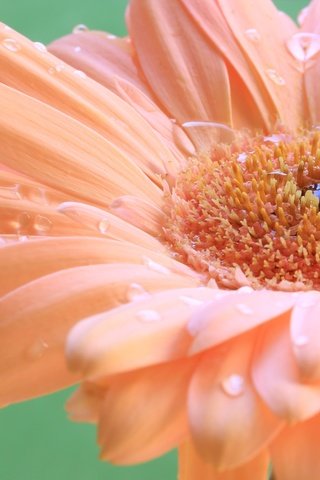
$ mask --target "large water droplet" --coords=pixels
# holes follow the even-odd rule
[[[47,48],[43,43],[39,42],[34,42],[33,44],[36,49],[42,53],[46,53],[47,52]]]
[[[73,72],[73,76],[74,75],[80,78],[84,78],[83,79],[87,78],[87,75],[85,74],[86,73],[80,70],[74,70]]]
[[[224,392],[228,395],[232,397],[237,397],[244,393],[245,382],[243,377],[237,374],[233,374],[221,381],[221,386]]]
[[[38,339],[27,349],[26,353],[27,357],[31,359],[32,360],[37,360],[43,357],[48,348],[48,344],[42,339]]]
[[[51,229],[53,224],[52,225],[52,221],[48,218],[44,216],[40,215],[36,215],[34,219],[34,225],[33,223],[34,228],[38,234],[44,234],[48,233]]]
[[[252,308],[245,304],[240,303],[236,305],[236,309],[241,313],[247,315],[252,315],[254,312]]]
[[[160,313],[154,310],[148,309],[144,310],[141,310],[136,313],[136,316],[141,322],[146,323],[151,323],[158,322],[161,320],[161,316]]]
[[[74,52],[78,53],[82,51],[80,50],[82,50],[80,46],[75,46],[74,48]]]
[[[281,76],[279,74],[275,69],[269,68],[265,70],[269,78],[276,84],[280,86],[284,86],[286,84],[285,79]]]
[[[82,33],[88,31],[88,27],[86,25],[82,24],[79,24],[77,25],[73,28],[72,33],[79,34],[77,33]]]
[[[128,285],[127,294],[127,298],[129,302],[134,301],[147,299],[150,295],[144,288],[143,286],[137,283],[132,283]]]
[[[12,52],[18,52],[21,48],[20,44],[15,40],[11,38],[6,38],[2,40],[2,45],[8,50]]]
[[[287,47],[291,54],[298,60],[302,62],[306,62],[319,53],[320,49],[320,35],[313,33],[301,32],[293,35],[287,42]]]
[[[254,28],[250,28],[244,31],[245,35],[251,42],[255,43],[259,42],[259,41],[261,37],[260,33]]]
[[[98,228],[98,229],[100,233],[105,234],[107,233],[110,226],[110,222],[109,222],[108,218],[103,218],[99,221]]]

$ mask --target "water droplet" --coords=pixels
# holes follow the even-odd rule
[[[107,233],[110,226],[110,222],[109,222],[108,218],[103,218],[99,221],[98,228],[98,229],[100,233],[105,234]]]
[[[154,310],[141,310],[136,313],[136,317],[141,321],[144,323],[152,323],[157,322],[161,320],[161,316],[160,313]]]
[[[47,52],[47,48],[46,47],[43,43],[39,42],[34,42],[33,44],[36,49],[42,53],[46,53]]]
[[[75,70],[74,69],[73,74],[76,76],[84,79],[87,78],[87,75],[85,74],[86,73],[80,70]]]
[[[127,298],[129,302],[134,301],[147,299],[150,295],[144,288],[143,286],[137,283],[132,283],[128,286],[127,293]]]
[[[254,312],[252,308],[245,304],[240,303],[236,305],[236,309],[243,314],[248,315],[252,315]]]
[[[291,54],[298,60],[302,62],[306,62],[317,54],[320,50],[320,35],[313,33],[301,32],[293,35],[287,42],[287,47]]]
[[[118,37],[116,35],[112,34],[107,34],[107,38],[111,39],[115,39]]]
[[[14,200],[22,199],[21,198],[20,194],[18,191],[19,185],[13,185],[15,186],[7,187],[0,187],[0,197],[3,198]]]
[[[284,86],[286,83],[283,77],[281,77],[275,69],[268,68],[267,70],[266,68],[266,72],[269,78],[276,84],[280,86]]]
[[[236,374],[232,374],[222,381],[221,382],[221,386],[224,392],[228,395],[232,397],[237,397],[244,393],[244,389],[245,383],[244,378],[240,375]]]
[[[48,344],[42,339],[38,339],[40,340],[35,341],[27,350],[26,354],[29,359],[35,360],[39,359],[43,357],[48,348]]]
[[[246,161],[248,154],[246,153],[240,153],[237,158],[237,161],[241,163],[244,163]]]
[[[304,23],[305,20],[309,10],[309,6],[305,7],[299,12],[297,19],[300,26]]]
[[[251,287],[247,286],[242,286],[244,287],[240,287],[237,291],[237,292],[242,293],[251,293],[255,290]]]
[[[53,225],[51,220],[48,218],[44,216],[40,215],[36,215],[34,220],[34,224],[33,225],[38,234],[43,234],[47,233],[51,230],[52,226]]]
[[[21,48],[21,47],[17,41],[13,39],[9,38],[4,38],[6,39],[2,40],[2,45],[8,50],[12,52],[18,52]]]
[[[244,31],[245,35],[250,41],[255,43],[259,42],[259,41],[261,37],[260,33],[254,28],[250,28]]]
[[[74,52],[78,53],[82,51],[80,50],[82,50],[80,46],[76,46],[75,48],[74,46]]]
[[[20,242],[22,243],[27,241],[28,240],[28,236],[26,235],[20,235],[18,238],[19,242]]]
[[[293,339],[293,344],[297,347],[301,347],[306,346],[309,342],[309,338],[305,335],[299,335]]]
[[[65,70],[65,65],[63,64],[58,64],[51,66],[48,70],[49,74],[53,75],[57,73],[60,73],[64,68]]]
[[[144,265],[145,265],[152,270],[159,273],[165,274],[169,274],[170,272],[170,270],[166,267],[156,262],[148,257],[143,256],[145,257],[142,258]]]
[[[73,28],[72,33],[76,34],[85,32],[89,30],[87,26],[83,24],[79,24],[77,25]]]
[[[31,216],[27,212],[23,211],[25,212],[21,212],[18,216],[17,223],[17,230],[19,231],[22,229],[26,228],[29,224],[31,220]]]
[[[200,306],[204,304],[205,303],[204,300],[202,300],[195,298],[187,296],[180,296],[179,299],[185,304],[192,307],[195,306]]]

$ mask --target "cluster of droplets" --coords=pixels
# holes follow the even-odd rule
[[[319,131],[312,131],[294,139],[283,133],[251,138],[243,136],[231,145],[215,145],[210,156],[202,155],[190,159],[188,167],[179,176],[172,194],[167,195],[166,220],[164,235],[166,241],[185,263],[217,280],[222,286],[232,288],[248,284],[257,288],[262,287],[286,289],[320,288],[320,216],[319,209],[320,187],[320,154]]]

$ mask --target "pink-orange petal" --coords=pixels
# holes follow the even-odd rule
[[[99,433],[98,441],[102,449],[101,457],[113,463],[125,465],[146,461],[161,455],[175,447],[188,435],[188,424],[186,408],[186,396],[189,380],[196,363],[194,359],[187,361],[182,360],[124,374],[111,381],[106,391],[105,398],[100,410]]]
[[[70,419],[77,422],[97,423],[105,391],[100,386],[90,382],[82,382],[80,386],[72,395],[68,400],[65,407]]]
[[[266,480],[269,466],[269,456],[265,450],[248,462],[241,466],[234,469],[222,472],[217,471],[214,467],[213,464],[201,457],[191,442],[189,441],[182,444],[179,449],[179,480],[193,480],[196,478],[203,480]]]
[[[223,61],[215,49],[209,44],[178,0],[158,1],[133,0],[130,4],[129,17],[129,28],[141,67],[156,96],[167,112],[181,123],[197,120],[206,120],[223,123],[230,125],[232,121],[231,117],[229,84],[227,71]]]
[[[65,363],[64,345],[68,331],[78,321],[85,317],[106,311],[124,303],[150,294],[155,291],[188,285],[188,279],[174,275],[166,275],[151,271],[145,266],[121,264],[95,265],[62,270],[29,283],[9,293],[0,300],[0,400],[1,404],[18,401],[62,388],[78,377],[69,373]]]
[[[217,470],[224,470],[238,467],[257,455],[260,450],[265,447],[273,436],[281,429],[283,422],[271,412],[258,396],[252,384],[250,376],[250,363],[256,337],[256,333],[248,333],[236,339],[206,353],[203,357],[191,381],[188,404],[191,432],[199,452],[207,461],[212,463]]]
[[[305,422],[299,423],[295,426],[286,428],[275,440],[272,444],[270,449],[271,457],[275,478],[281,480],[318,480],[320,476],[319,445],[320,427],[320,414]]]
[[[306,380],[320,380],[320,328],[319,324],[320,312],[320,292],[308,292],[303,295],[293,310],[291,317],[291,337],[294,355],[302,377]]]
[[[266,291],[250,291],[246,292],[241,289],[237,292],[225,291],[221,291],[217,299],[209,303],[197,311],[191,319],[188,328],[194,339],[190,352],[192,354],[202,351],[219,344],[273,319],[279,319],[288,315],[295,302],[295,297],[289,293]]]
[[[286,43],[298,30],[294,25],[285,21],[271,0],[217,0],[227,23],[250,63],[253,72],[257,74],[266,88],[276,107],[281,122],[289,128],[295,130],[301,126],[304,118],[304,102],[303,79],[300,63],[288,50]],[[256,41],[252,40],[253,36],[252,29],[255,34]],[[290,100],[294,98],[294,103]]]
[[[207,301],[216,295],[216,291],[208,288],[182,288],[178,287],[174,290],[169,290],[154,294],[137,302],[122,306],[109,312],[104,312],[78,323],[69,335],[67,347],[67,355],[70,367],[76,370],[80,370],[84,376],[91,378],[113,374],[177,359],[186,355],[191,340],[186,328],[187,321],[200,304]]]
[[[259,394],[274,413],[288,422],[302,421],[313,416],[320,411],[320,385],[304,381],[301,377],[293,352],[289,331],[290,327],[290,318],[282,318],[271,322],[266,325],[255,353],[252,363],[252,379]]]
[[[130,159],[121,154],[114,146],[93,130],[57,110],[18,91],[1,84],[0,89],[0,96],[2,107],[5,112],[0,121],[0,138],[2,149],[2,163],[49,186],[61,190],[70,195],[88,202],[107,206],[115,197],[125,194],[131,194],[154,201],[161,204],[161,192]]]
[[[6,245],[0,248],[0,262],[1,266],[0,285],[0,294],[4,294],[24,284],[42,276],[64,269],[77,266],[92,265],[99,263],[128,263],[144,265],[152,271],[165,274],[175,273],[190,278],[190,282],[198,282],[198,275],[186,266],[173,260],[167,255],[126,242],[101,238],[72,236],[70,237],[44,238]]]
[[[18,51],[13,52],[6,48],[0,48],[0,81],[5,84],[29,95],[55,108],[79,121],[84,125],[94,130],[119,149],[125,156],[129,156],[139,167],[155,180],[157,174],[166,172],[165,164],[168,159],[174,163],[175,159],[168,148],[161,142],[149,124],[133,108],[112,92],[88,77],[84,73],[69,66],[49,53],[39,50],[35,44],[11,29],[9,39],[17,45]],[[0,28],[0,40],[6,40],[8,33],[4,28]]]

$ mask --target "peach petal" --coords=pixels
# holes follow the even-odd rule
[[[128,263],[145,265],[152,271],[168,273],[172,272],[189,278],[191,282],[198,283],[198,275],[186,266],[173,260],[166,255],[126,242],[121,242],[113,240],[93,237],[75,237],[47,238],[6,245],[0,248],[0,262],[1,266],[0,285],[0,294],[2,295],[24,284],[44,275],[63,269],[86,265],[101,263]]]
[[[147,79],[160,102],[170,114],[181,123],[196,120],[211,121],[231,125],[230,97],[228,76],[224,62],[217,53],[201,34],[190,17],[177,0],[164,2],[137,0],[133,0],[130,5],[129,16],[129,27],[134,45],[137,50],[139,62]],[[161,56],[161,62],[157,61]]]
[[[267,89],[276,107],[281,123],[294,130],[300,127],[304,117],[303,78],[299,62],[291,55],[286,46],[287,40],[299,30],[284,20],[271,0],[261,0],[257,2],[245,0],[217,0],[227,23],[249,61],[251,65],[252,70],[256,72]],[[259,40],[253,41],[250,33],[255,30]],[[271,23],[273,26],[272,33],[269,29]],[[294,103],[290,100],[295,97]]]
[[[65,407],[70,419],[77,422],[97,423],[99,418],[99,414],[104,396],[104,389],[100,388],[99,386],[89,382],[83,382],[77,390],[72,395],[68,400]]]
[[[127,222],[148,233],[154,237],[158,238],[163,234],[161,224],[162,226],[164,219],[164,214],[160,208],[150,202],[140,198],[127,195],[115,199],[110,205],[109,210],[115,215],[121,218]]]
[[[259,394],[274,413],[288,422],[301,421],[313,416],[320,411],[320,385],[304,382],[301,378],[299,370],[295,360],[289,334],[289,318],[284,317],[268,324],[262,334],[253,359],[252,372],[253,381]]]
[[[305,422],[301,423],[291,428],[287,428],[276,438],[271,447],[271,455],[275,478],[281,480],[318,480],[320,476],[319,447],[320,423],[320,416],[318,415]]]
[[[102,135],[121,151],[124,155],[129,157],[144,171],[156,181],[157,174],[165,172],[165,165],[167,160],[175,161],[173,155],[157,137],[154,131],[146,121],[129,105],[113,93],[92,80],[79,70],[75,70],[47,52],[39,51],[32,42],[11,29],[9,38],[21,46],[17,56],[9,50],[3,47],[0,52],[0,81],[46,103],[78,120]],[[9,35],[6,30],[0,28],[0,41]]]
[[[188,435],[188,426],[185,399],[189,380],[196,363],[194,359],[190,362],[183,360],[123,374],[112,381],[106,392],[100,413],[98,440],[102,450],[101,457],[116,464],[126,465],[146,461],[163,454],[178,445]],[[171,375],[173,370],[176,375]]]
[[[236,292],[228,291],[220,291],[220,298],[207,304],[203,308],[198,310],[191,319],[188,326],[190,333],[195,337],[189,353],[193,354],[202,351],[259,326],[260,325],[271,320],[286,316],[295,303],[295,296],[289,293],[268,291],[267,290],[259,291],[245,292],[240,289]]]
[[[308,67],[305,72],[305,84],[307,99],[311,120],[314,125],[320,122],[320,115],[319,111],[320,105],[320,93],[318,88],[320,75],[320,60],[318,56]]]
[[[179,449],[179,480],[193,480],[196,478],[203,480],[264,480],[267,478],[267,474],[269,467],[269,456],[266,451],[263,451],[253,459],[241,466],[234,469],[223,472],[217,471],[211,463],[202,458],[194,447],[191,442],[184,442]]]
[[[291,337],[294,355],[301,374],[305,380],[320,380],[320,333],[319,329],[320,307],[320,292],[308,292],[303,294],[293,310],[291,317]]]
[[[68,336],[67,353],[70,368],[81,371],[84,376],[92,379],[100,376],[104,376],[156,364],[183,357],[186,353],[190,345],[190,337],[185,328],[187,321],[200,304],[207,301],[216,295],[216,291],[208,288],[179,288],[175,290],[154,294],[137,302],[122,306],[109,312],[104,312],[78,323]]]
[[[319,0],[311,0],[308,6],[303,10],[303,14],[300,18],[301,24],[301,31],[315,33],[320,33],[319,19],[320,17],[320,4]]]
[[[271,412],[257,395],[251,382],[250,373],[250,364],[256,333],[250,333],[206,353],[203,357],[191,381],[188,403],[191,432],[197,448],[206,461],[212,463],[215,468],[220,471],[237,467],[253,458],[270,440],[282,427],[283,422]]]
[[[219,7],[218,3],[210,0],[194,0],[190,3],[189,0],[180,0],[184,7],[192,17],[195,22],[202,33],[211,43],[212,47],[217,49],[237,73],[241,81],[236,83],[238,88],[239,82],[241,86],[241,91],[248,91],[243,97],[244,101],[247,101],[248,95],[252,95],[255,107],[253,113],[253,119],[260,118],[259,123],[256,123],[256,128],[263,127],[271,128],[272,124],[277,116],[277,112],[274,103],[262,81],[255,74],[250,63],[234,37]],[[235,89],[231,92],[232,96],[239,95],[239,91]],[[247,116],[251,118],[251,113],[247,111]],[[242,105],[241,110],[246,107]],[[230,75],[233,74],[231,68]],[[236,127],[241,128],[241,124]],[[250,105],[253,106],[251,100]]]
[[[65,202],[59,205],[58,210],[60,213],[72,219],[75,223],[79,223],[85,226],[95,234],[98,232],[108,238],[130,242],[149,249],[154,249],[160,252],[165,252],[165,249],[163,245],[151,235],[121,219],[110,213],[96,207],[78,202]]]
[[[69,373],[65,364],[64,345],[67,333],[74,324],[83,318],[111,309],[142,295],[165,289],[174,289],[180,286],[190,285],[191,281],[177,275],[166,275],[152,271],[144,266],[120,264],[81,267],[60,271],[33,281],[7,294],[0,300],[0,358],[0,378],[0,404],[15,402],[62,388],[73,382],[77,377]]]
[[[47,185],[65,192],[90,203],[95,202],[101,205],[108,205],[114,197],[124,194],[132,194],[161,203],[161,192],[143,173],[131,160],[125,157],[103,137],[84,125],[54,109],[28,96],[1,84],[0,89],[0,96],[3,108],[7,113],[1,117],[0,130],[0,139],[3,153],[2,163]]]

